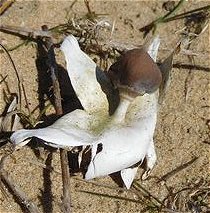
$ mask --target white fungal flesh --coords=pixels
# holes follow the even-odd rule
[[[91,145],[95,140],[95,136],[89,132],[92,124],[93,126],[96,121],[97,117],[92,116],[82,110],[76,110],[71,113],[69,113],[63,116],[50,126],[45,128],[29,130],[23,129],[15,132],[10,138],[12,142],[19,146],[26,145],[24,141],[28,138],[35,137],[39,138],[45,141],[46,144],[51,145],[55,147],[63,148],[72,146]]]
[[[77,41],[73,36],[68,36],[64,41],[61,47],[66,59],[68,73],[75,91],[85,110],[76,110],[63,116],[52,125],[43,129],[23,130],[16,131],[11,137],[11,141],[18,147],[26,144],[29,138],[34,137],[40,138],[47,144],[56,147],[84,146],[91,145],[92,149],[92,153],[91,160],[85,178],[88,180],[93,178],[107,175],[121,170],[121,176],[127,188],[130,188],[138,168],[129,168],[141,161],[146,157],[148,169],[152,169],[156,161],[156,155],[153,140],[153,136],[156,124],[157,114],[158,91],[152,94],[147,94],[138,97],[132,100],[126,100],[122,97],[118,107],[114,114],[110,117],[108,114],[108,103],[105,95],[102,91],[100,85],[96,79],[96,64],[81,50]],[[156,60],[158,49],[160,41],[157,37],[148,49],[148,52],[155,62]],[[102,150],[97,152],[98,144],[102,144]]]
[[[67,67],[68,74],[71,80],[72,85],[82,105],[86,111],[91,113],[99,110],[105,114],[108,114],[108,102],[105,94],[101,89],[100,85],[97,81],[96,76],[96,65],[94,61],[81,50],[77,41],[75,37],[71,35],[67,37],[64,41],[61,46],[61,50],[62,50],[65,56]]]
[[[155,38],[148,48],[148,49],[147,51],[151,58],[156,62],[157,58],[158,51],[160,43],[160,39],[158,35],[156,38],[155,36]]]
[[[153,138],[150,143],[149,147],[147,151],[146,158],[146,170],[143,174],[142,176],[142,180],[145,180],[149,175],[151,171],[155,165],[157,158],[155,150],[155,148],[154,143]]]
[[[128,189],[130,188],[132,184],[138,169],[138,167],[133,167],[135,168],[129,168],[121,170],[121,174],[120,172],[123,181],[127,189]]]
[[[119,171],[132,166],[145,158],[152,141],[156,123],[157,115],[156,116],[157,108],[157,94],[155,93],[151,95],[145,94],[144,96],[140,96],[134,99],[134,100],[130,105],[126,114],[124,122],[117,125],[111,126],[109,130],[108,128],[105,133],[99,137],[98,143],[104,144],[103,145],[102,151],[96,154],[92,159],[89,166],[85,178],[88,180],[97,177],[104,176],[111,173]]]

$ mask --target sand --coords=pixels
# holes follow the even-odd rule
[[[210,77],[209,73],[202,70],[183,68],[173,68],[170,85],[163,103],[160,108],[155,135],[155,143],[158,159],[157,164],[151,174],[151,178],[144,181],[138,180],[149,192],[161,200],[167,195],[166,187],[160,183],[156,183],[156,177],[160,178],[164,175],[194,158],[199,157],[196,161],[186,168],[167,178],[166,182],[167,186],[178,190],[190,183],[194,183],[202,178],[208,180],[209,170],[209,127],[207,122],[210,118],[209,107],[209,83]],[[5,168],[18,186],[25,192],[30,200],[36,203],[41,212],[50,212],[57,213],[62,212],[61,205],[62,186],[59,151],[54,151],[48,159],[37,157],[35,152],[29,145],[13,153],[13,158],[7,160]],[[162,1],[91,1],[91,9],[99,14],[107,14],[107,18],[112,21],[116,19],[116,28],[112,38],[123,43],[129,43],[139,45],[145,43],[139,29],[161,15],[166,12],[162,9]],[[50,27],[66,22],[67,11],[71,14],[75,13],[79,16],[85,15],[87,11],[82,1],[76,2],[71,10],[70,7],[72,2],[66,1],[16,1],[0,18],[1,24],[11,25],[38,29],[45,24]],[[118,213],[133,212],[142,212],[144,206],[139,202],[132,202],[120,199],[85,193],[83,191],[127,198],[137,199],[132,191],[116,190],[96,185],[83,181],[81,173],[71,177],[71,195],[73,212],[78,213],[114,212]],[[36,56],[36,48],[30,44],[10,52],[15,64],[24,83],[30,108],[34,109],[38,104],[38,76],[35,62]],[[160,25],[156,33],[161,37],[161,45],[158,60],[164,59],[174,47],[179,38],[178,32],[183,28],[185,21],[181,20]],[[194,58],[195,65],[209,68],[209,31],[208,29],[192,43],[191,50],[198,54]],[[5,53],[0,52],[0,74],[7,77],[6,81],[12,93],[18,93],[17,81],[14,71]],[[0,213],[14,213],[25,212],[14,200],[9,191],[5,188],[8,195],[5,199],[0,190]],[[0,42],[9,48],[22,42],[19,38],[1,32],[0,37]],[[181,8],[180,12],[186,11],[206,5],[210,2],[190,1]],[[174,57],[174,64],[192,64],[186,54],[180,54]],[[118,185],[109,177],[95,179],[97,184],[104,184],[114,188]],[[3,98],[3,90],[6,84],[1,84],[0,112],[3,112],[5,105]],[[54,168],[52,172],[43,168],[45,164]],[[136,179],[140,179],[143,170],[139,169]],[[24,102],[23,110],[27,112]]]

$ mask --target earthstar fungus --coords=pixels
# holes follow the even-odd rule
[[[161,81],[161,73],[155,62],[160,41],[157,37],[150,46],[147,52],[143,49],[135,49],[127,51],[118,61],[111,66],[108,72],[104,74],[89,57],[81,50],[75,37],[71,35],[66,37],[60,48],[63,52],[67,63],[67,70],[73,87],[84,109],[85,110],[78,109],[63,116],[50,126],[40,129],[27,130],[23,129],[17,131],[11,136],[11,140],[16,147],[20,147],[28,142],[30,138],[35,137],[42,139],[47,144],[54,147],[62,147],[85,146],[89,145],[91,148],[91,159],[85,175],[85,179],[90,179],[103,176],[120,171],[123,180],[127,188],[130,188],[138,168],[146,157],[147,163],[146,172],[143,177],[146,177],[155,164],[156,160],[156,156],[153,138],[157,119],[159,88]],[[110,116],[110,101],[107,99],[111,96],[104,93],[104,91],[108,91],[112,93],[116,88],[119,92],[119,97],[118,102]],[[100,80],[104,82],[110,88],[104,90],[103,86],[99,84]],[[100,144],[101,150],[97,151]],[[101,78],[97,75],[98,71]]]

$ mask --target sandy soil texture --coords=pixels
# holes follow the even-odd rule
[[[160,109],[155,135],[155,142],[158,159],[157,164],[151,174],[151,178],[144,181],[138,180],[150,193],[161,200],[165,198],[168,192],[166,187],[173,188],[177,191],[202,179],[209,180],[209,128],[208,123],[210,119],[209,106],[209,83],[210,77],[209,73],[210,63],[209,52],[210,48],[209,41],[209,28],[191,44],[190,48],[196,55],[193,59],[194,65],[206,68],[202,69],[182,67],[173,67],[171,82],[164,101]],[[17,151],[13,155],[6,163],[6,169],[17,185],[21,187],[31,201],[36,203],[41,212],[51,212],[55,213],[62,212],[61,204],[62,186],[59,151],[54,151],[46,160],[46,154],[42,153],[42,157],[37,157],[36,152],[28,145]],[[162,8],[163,1],[90,1],[91,8],[98,14],[106,14],[107,19],[111,21],[116,20],[116,25],[112,39],[123,43],[138,44],[143,44],[145,41],[139,29],[167,12]],[[137,198],[131,190],[116,190],[83,181],[80,173],[71,177],[71,195],[73,212],[78,213],[116,212],[120,213],[133,212],[142,212],[145,206],[140,202],[134,202]],[[83,1],[77,1],[71,9],[72,1],[35,1],[16,1],[0,18],[1,24],[33,28],[38,29],[45,24],[51,27],[66,22],[67,15],[77,14],[77,16],[82,16],[88,13]],[[38,77],[36,65],[36,47],[30,43],[10,52],[24,84],[28,101],[32,110],[38,105]],[[158,60],[162,59],[170,53],[180,37],[179,32],[184,28],[184,19],[159,25],[156,32],[160,36],[161,44]],[[7,76],[6,81],[11,92],[18,93],[17,81],[14,71],[5,53],[0,51],[0,75]],[[6,188],[5,189],[8,196],[4,197],[0,190],[0,213],[15,213],[24,212]],[[0,32],[0,42],[7,47],[13,47],[22,42],[20,38]],[[189,1],[180,9],[180,13],[208,5],[210,1]],[[171,171],[193,159],[197,158],[193,163],[180,171],[166,177],[165,185],[157,180]],[[179,54],[174,57],[174,64],[192,64],[187,54]],[[95,179],[96,183],[116,188],[117,184],[109,177]],[[5,83],[0,83],[0,113],[4,111],[5,103],[3,96],[3,91],[6,87]],[[55,169],[51,171],[43,167],[44,164]],[[132,199],[132,201],[120,199],[115,197],[122,197]],[[140,168],[137,179],[141,177],[142,170]],[[111,197],[97,195],[93,193],[108,195]],[[27,112],[24,102],[23,109]],[[149,209],[144,212],[153,212]]]

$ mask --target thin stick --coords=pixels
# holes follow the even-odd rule
[[[8,187],[13,193],[15,197],[19,200],[20,204],[24,206],[30,213],[38,213],[40,212],[37,206],[29,200],[25,194],[19,187],[15,185],[14,181],[9,177],[8,172],[4,171],[6,170],[1,170],[0,173],[0,177],[2,180]]]
[[[64,213],[70,213],[71,211],[71,205],[70,188],[70,178],[69,167],[68,162],[67,151],[63,149],[60,149],[60,153],[61,165],[62,172],[63,188],[63,207]]]
[[[51,35],[49,32],[49,31],[34,30],[29,28],[24,28],[12,26],[4,25],[0,25],[0,31],[20,37],[25,37],[23,38],[27,39],[31,38],[36,39],[39,37],[43,38],[46,37],[50,37]],[[101,45],[105,45],[109,48],[113,48],[118,50],[121,51],[139,47],[138,45],[131,44],[127,44],[121,43],[117,41],[111,41],[108,43],[101,43]],[[84,42],[84,39],[82,39],[78,37],[75,35],[75,36],[79,41],[80,42]],[[52,31],[54,28],[49,29]]]
[[[54,94],[55,102],[55,106],[56,114],[58,115],[62,115],[63,113],[61,101],[60,91],[59,82],[57,76],[57,66],[54,52],[54,48],[53,43],[51,38],[47,38],[45,43],[48,51],[49,67],[51,72],[51,76],[53,84]],[[62,172],[63,190],[63,210],[65,213],[69,213],[71,212],[71,208],[70,189],[70,176],[68,163],[67,152],[66,150],[60,149],[61,168]]]
[[[31,213],[38,213],[40,212],[38,208],[33,202],[28,199],[26,195],[19,187],[15,185],[14,181],[9,177],[8,172],[3,169],[4,165],[4,163],[6,159],[9,155],[6,155],[2,157],[0,161],[0,178],[5,185],[12,191],[14,196],[16,197],[19,202],[19,204],[25,208]]]
[[[7,33],[13,34],[17,36],[27,37],[33,39],[37,39],[39,37],[50,37],[52,36],[51,32],[47,31],[40,30],[36,30],[28,28],[19,27],[6,25],[0,25],[0,31]]]

